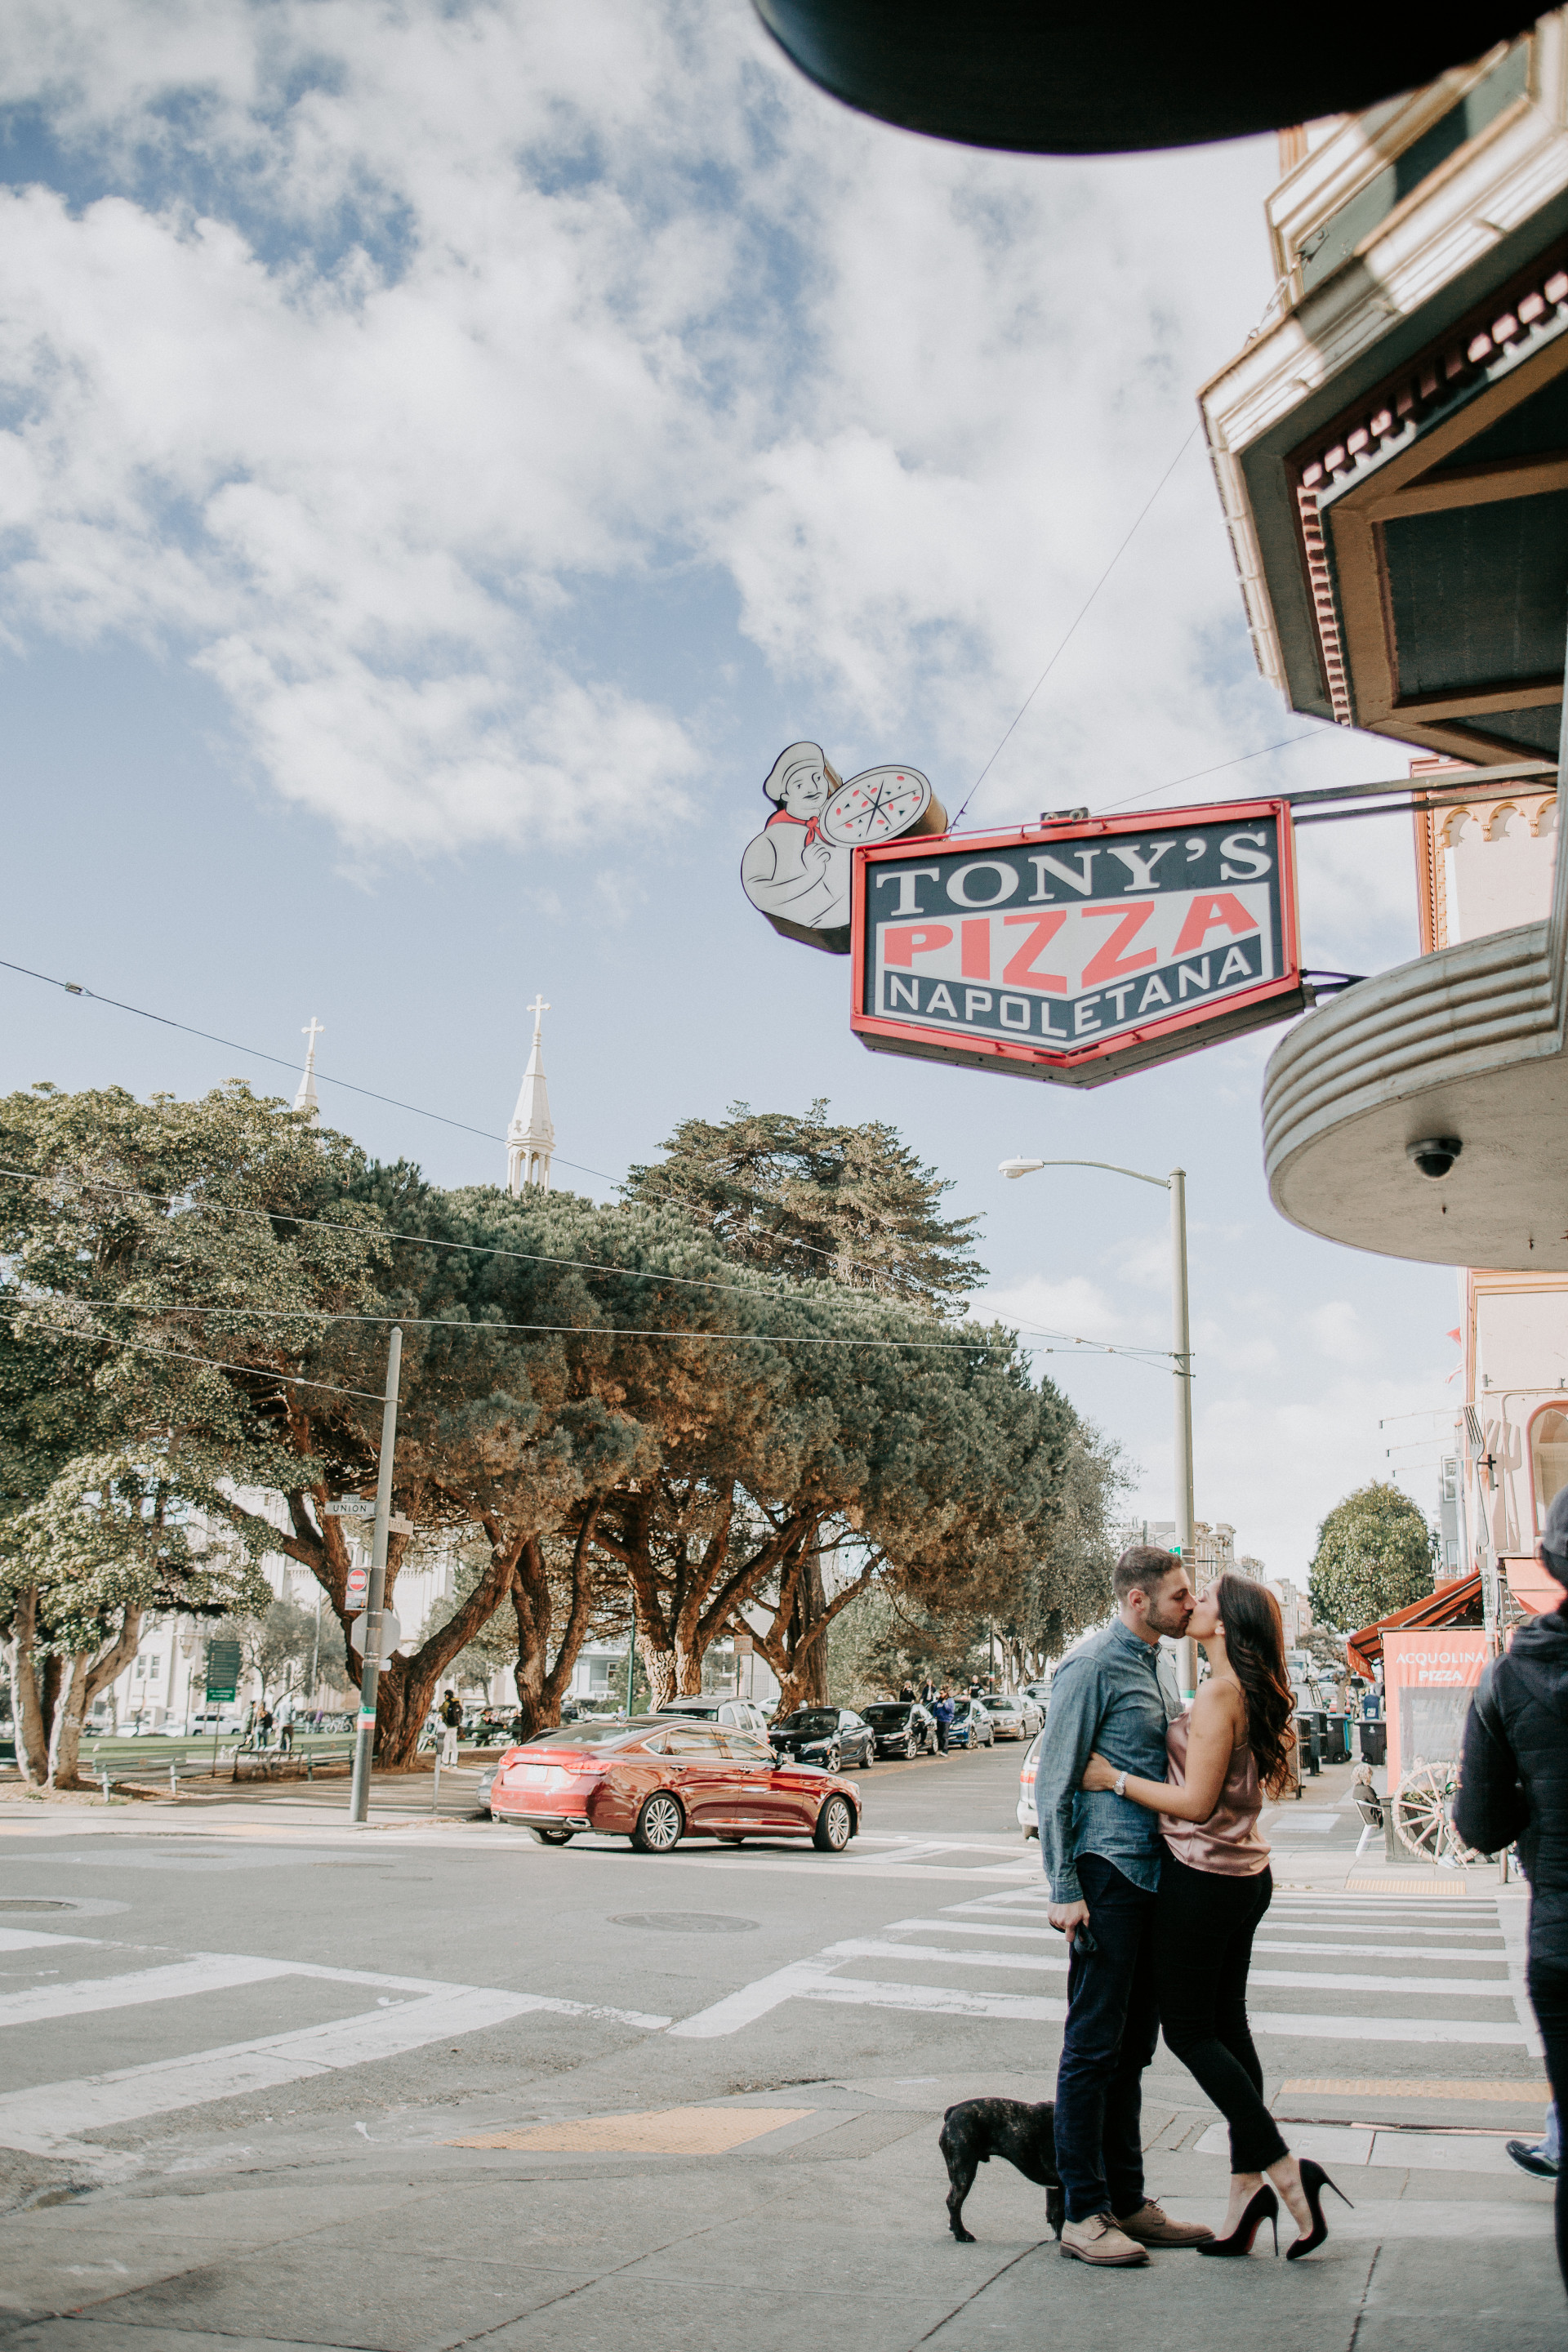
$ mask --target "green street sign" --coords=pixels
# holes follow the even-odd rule
[[[231,1701],[237,1696],[241,1667],[241,1644],[235,1640],[216,1640],[208,1643],[205,1674],[205,1696],[208,1700]]]

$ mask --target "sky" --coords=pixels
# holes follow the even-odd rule
[[[975,154],[857,118],[796,76],[741,0],[11,0],[0,81],[0,775],[9,844],[5,961],[96,992],[81,997],[0,968],[0,1082],[196,1094],[234,1076],[290,1096],[303,1024],[320,1017],[323,1114],[379,1156],[415,1158],[441,1183],[497,1181],[539,991],[562,1181],[602,1200],[687,1117],[753,1108],[889,1121],[949,1182],[948,1213],[980,1215],[985,1313],[1089,1339],[1169,1347],[1169,1252],[1159,1193],[1086,1169],[1001,1180],[1013,1153],[1189,1171],[1197,1516],[1235,1525],[1239,1549],[1303,1583],[1319,1520],[1352,1486],[1392,1473],[1429,1510],[1458,1316],[1454,1274],[1337,1248],[1281,1222],[1262,1179],[1258,1094],[1277,1029],[1087,1093],[866,1054],[848,1032],[848,962],[779,940],[742,897],[737,870],[779,748],[816,739],[843,775],[887,760],[920,767],[969,824],[1149,797],[1151,806],[1396,774],[1387,745],[1290,714],[1257,675],[1194,395],[1256,326],[1272,290],[1261,205],[1276,173],[1274,142],[1091,162]],[[1300,837],[1305,962],[1371,973],[1417,950],[1408,825],[1390,818]],[[1172,1517],[1172,1381],[1158,1366],[1041,1339],[1036,1361],[1126,1454],[1129,1514]],[[100,998],[216,1034],[207,1043]]]

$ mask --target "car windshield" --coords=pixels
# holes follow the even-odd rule
[[[1018,1711],[1018,1702],[1008,1698],[992,1698],[986,1702],[988,1708],[994,1712],[1012,1712]]]
[[[630,1743],[641,1740],[652,1728],[668,1729],[668,1723],[657,1717],[617,1721],[614,1719],[585,1720],[534,1735],[524,1746],[556,1748],[598,1746],[619,1741]]]
[[[837,1710],[820,1708],[798,1708],[779,1721],[775,1727],[782,1731],[831,1734],[838,1728]]]
[[[889,1703],[868,1706],[864,1711],[867,1720],[874,1726],[883,1726],[901,1723],[910,1711],[907,1703]]]

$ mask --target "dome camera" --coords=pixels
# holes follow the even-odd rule
[[[1435,1137],[1410,1142],[1405,1147],[1406,1155],[1425,1177],[1439,1180],[1448,1173],[1463,1149],[1461,1139],[1452,1137]]]

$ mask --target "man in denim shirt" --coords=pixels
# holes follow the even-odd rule
[[[1051,1890],[1050,1920],[1069,1940],[1068,2006],[1058,2072],[1055,2116],[1056,2157],[1068,2206],[1061,2253],[1100,2266],[1146,2264],[1148,2246],[1190,2246],[1213,2232],[1173,2222],[1144,2192],[1141,2128],[1142,2074],[1153,2056],[1159,2032],[1151,1934],[1163,1847],[1157,1816],[1110,1791],[1085,1792],[1079,1784],[1093,1751],[1127,1773],[1163,1781],[1167,1775],[1166,1727],[1182,1704],[1159,1638],[1184,1634],[1195,1603],[1184,1568],[1169,1551],[1136,1545],[1121,1555],[1112,1577],[1117,1619],[1062,1662],[1054,1678],[1036,1782],[1041,1855]]]

